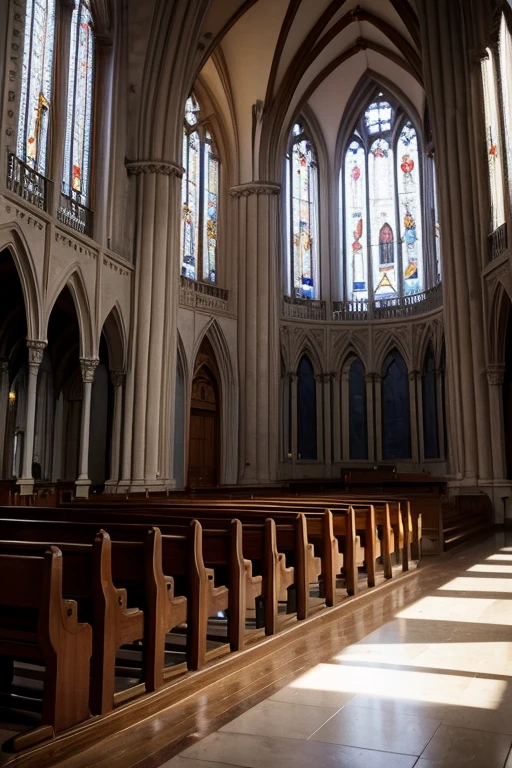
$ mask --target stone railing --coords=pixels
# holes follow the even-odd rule
[[[51,182],[17,157],[12,153],[8,153],[7,176],[6,184],[7,188],[20,197],[42,210],[47,211],[49,207],[49,195],[51,186]]]
[[[441,308],[443,303],[442,284],[440,283],[434,287],[419,293],[397,298],[379,299],[372,301],[353,301],[333,302],[333,321],[354,321],[377,320],[409,317],[424,314]]]
[[[504,223],[488,236],[488,244],[489,250],[488,254],[490,262],[499,257],[508,249],[508,241],[507,224]]]
[[[283,317],[310,320],[326,320],[326,302],[320,300],[306,299],[284,296],[282,303],[281,312]]]
[[[184,276],[180,276],[180,293],[179,302],[182,307],[191,308],[198,308],[210,310],[215,310],[228,311],[229,290],[217,287],[216,285],[194,281]]]
[[[60,203],[57,213],[57,217],[60,221],[81,234],[92,236],[93,218],[93,212],[80,202],[76,193],[72,193],[71,197],[61,192]]]

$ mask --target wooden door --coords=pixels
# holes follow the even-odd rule
[[[189,454],[187,486],[192,487],[209,487],[217,485],[218,449],[218,421],[216,384],[211,372],[203,366],[193,379],[189,435]]]

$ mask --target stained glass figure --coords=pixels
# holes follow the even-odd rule
[[[345,157],[345,245],[347,256],[347,284],[352,299],[364,299],[368,298],[367,275],[367,224],[368,220],[367,207],[366,174],[366,155],[363,145],[358,141],[354,140],[350,144]]]
[[[25,20],[18,131],[16,152],[19,158],[39,173],[45,176],[47,155],[49,117],[52,95],[53,56],[55,33],[55,0],[27,0]]]
[[[402,128],[398,138],[397,147],[397,174],[398,186],[399,214],[402,221],[402,264],[404,283],[404,294],[415,293],[423,289],[422,233],[421,202],[421,186],[419,170],[419,160],[417,134],[411,122],[407,122]]]
[[[509,194],[512,199],[512,37],[504,14],[502,14],[500,30],[499,43],[500,78],[501,86],[502,102],[505,131],[505,148],[507,164]]]
[[[371,213],[371,219],[370,226],[374,288],[374,293],[380,295],[396,294],[398,285],[397,258],[396,240],[393,225],[396,220],[395,187],[393,156],[393,151],[388,141],[382,138],[377,138],[371,146],[368,159],[369,171],[369,205]]]
[[[487,57],[481,61],[485,115],[488,162],[489,178],[491,198],[491,208],[492,232],[505,222],[503,184],[503,174],[497,91],[496,86],[496,74],[492,52],[487,48]]]
[[[317,270],[316,257],[315,218],[316,214],[316,173],[317,167],[315,155],[311,142],[304,136],[302,128],[298,134],[296,125],[292,132],[294,136],[299,138],[293,144],[291,150],[291,160],[289,164],[291,200],[292,274],[294,295],[301,298],[316,298],[317,294],[316,283],[316,274]]]
[[[183,161],[184,172],[182,184],[181,274],[190,279],[215,283],[217,279],[216,257],[217,253],[217,241],[219,182],[219,160],[216,154],[212,134],[200,119],[200,106],[193,95],[186,101],[183,137]]]
[[[67,124],[64,153],[63,180],[63,192],[66,196],[75,198],[83,205],[87,204],[89,193],[90,151],[91,153],[94,58],[94,36],[92,26],[92,19],[88,3],[84,0],[75,0],[75,6],[72,14],[68,81]]]

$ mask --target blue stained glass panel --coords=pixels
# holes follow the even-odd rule
[[[200,139],[196,130],[187,135],[184,131],[184,151],[183,164],[185,171],[182,188],[183,201],[182,214],[182,275],[190,279],[196,279],[196,272],[198,249],[200,190]]]
[[[55,30],[55,0],[27,0],[24,37],[17,145],[17,155],[44,176],[46,172],[46,160],[48,137],[49,113],[52,95],[53,57]]]

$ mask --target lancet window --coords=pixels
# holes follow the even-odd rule
[[[362,300],[398,297],[419,292],[425,289],[424,239],[422,185],[423,168],[418,133],[409,117],[395,101],[379,92],[361,115],[346,145],[340,177],[341,223],[341,241],[345,259],[345,295],[349,300]]]
[[[287,205],[286,217],[287,225],[288,256],[287,281],[286,292],[296,298],[319,299],[318,252],[318,168],[315,150],[306,132],[301,123],[296,123],[293,128],[286,163]]]
[[[55,26],[55,0],[27,0],[25,22],[18,130],[16,153],[21,160],[42,175],[46,175],[47,165],[48,132],[50,120],[50,109],[52,101],[52,90]]]
[[[217,283],[217,263],[219,188],[219,178],[220,168],[219,159],[208,123],[203,120],[198,102],[192,94],[186,102],[183,136],[183,163],[184,171],[182,192],[181,272],[183,276],[195,280],[213,283]]]
[[[67,115],[62,186],[64,195],[73,199],[82,205],[87,206],[90,190],[90,165],[92,130],[93,87],[94,67],[94,37],[90,9],[87,0],[74,0],[71,25],[68,80]]]

